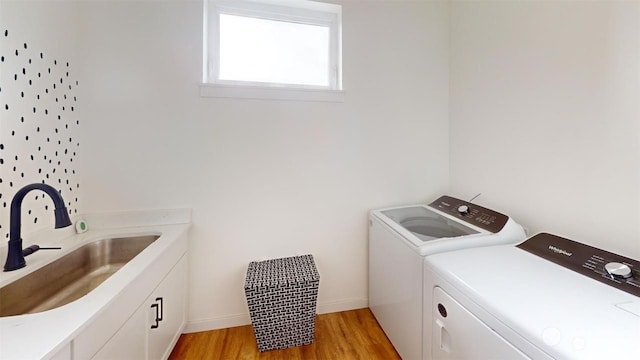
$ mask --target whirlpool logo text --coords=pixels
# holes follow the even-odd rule
[[[565,255],[570,257],[571,255],[572,257],[572,253],[568,252],[567,251],[556,247],[552,245],[549,245],[548,249],[556,253]]]

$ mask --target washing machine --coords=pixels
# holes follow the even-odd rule
[[[525,238],[525,231],[514,220],[503,214],[472,203],[449,196],[442,196],[428,205],[414,205],[375,210],[370,213],[369,246],[369,306],[373,314],[401,357],[405,360],[422,359],[423,341],[423,295],[424,257],[430,255],[465,248],[522,242]]]
[[[461,250],[427,257],[425,261],[425,305],[424,320],[426,329],[423,350],[426,359],[598,359],[640,359],[640,262],[629,258],[548,233],[540,233],[515,246],[497,246]]]

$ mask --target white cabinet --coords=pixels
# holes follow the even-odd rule
[[[152,360],[167,359],[172,349],[179,337],[185,321],[186,289],[187,271],[185,255],[181,259],[154,290],[148,298],[96,354],[91,358],[95,360],[128,359],[135,360],[147,359]]]
[[[172,238],[162,236],[101,285],[92,291],[91,298],[81,299],[78,308],[85,307],[96,301],[98,310],[92,313],[71,341],[71,359],[118,359],[153,360],[166,359],[179,337],[185,322],[186,313],[188,244],[187,231]]]
[[[186,307],[187,279],[186,255],[185,255],[155,290],[147,300],[146,304],[148,316],[146,326],[148,333],[148,360],[167,359],[172,349],[179,337],[185,321]]]
[[[97,360],[111,360],[115,359],[124,360],[137,360],[146,358],[146,331],[145,327],[146,317],[146,311],[142,306],[134,314],[98,352],[92,359]]]
[[[70,344],[67,344],[48,360],[70,360],[72,359],[71,354],[71,348]]]

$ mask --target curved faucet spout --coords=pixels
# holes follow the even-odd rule
[[[10,238],[8,244],[7,260],[4,267],[4,271],[9,271],[16,270],[25,266],[26,264],[23,253],[21,234],[21,209],[22,201],[29,192],[33,190],[40,190],[46,193],[54,202],[55,229],[70,226],[71,222],[63,199],[60,193],[54,188],[48,185],[40,183],[35,183],[22,187],[14,196],[11,203],[10,214]]]

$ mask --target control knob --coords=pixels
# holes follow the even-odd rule
[[[616,262],[610,262],[605,265],[605,269],[609,275],[610,275],[614,278],[619,279],[626,279],[632,277],[632,270],[628,265]]]
[[[460,215],[464,216],[469,214],[470,212],[470,210],[468,206],[466,205],[460,205],[457,209]]]

